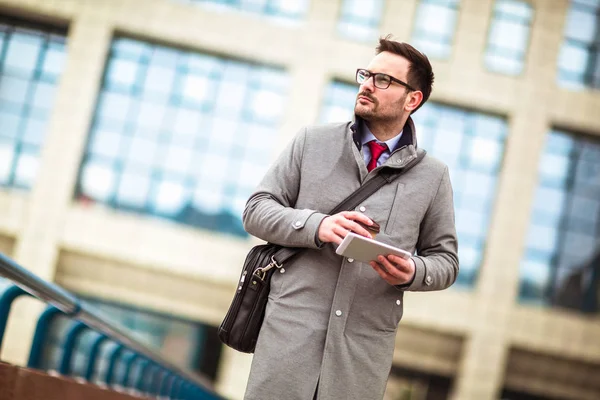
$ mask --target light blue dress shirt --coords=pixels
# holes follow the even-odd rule
[[[402,135],[403,131],[402,131],[397,135],[390,139],[384,142],[379,141],[376,138],[366,125],[365,123],[361,123],[361,140],[363,155],[366,164],[368,164],[371,158],[371,152],[369,146],[366,145],[367,142],[374,140],[379,143],[384,143],[387,145],[388,149],[383,152],[379,158],[377,162],[377,166],[380,166],[385,163],[390,156],[392,152],[395,148]]]

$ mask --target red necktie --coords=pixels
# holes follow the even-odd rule
[[[370,173],[377,165],[377,162],[382,153],[387,149],[386,143],[380,144],[374,140],[366,143],[369,146],[371,154],[371,159],[367,165],[367,169]]]

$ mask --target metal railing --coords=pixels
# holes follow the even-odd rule
[[[107,342],[113,342],[115,345],[108,354],[108,366],[102,375],[98,377],[101,383],[112,389],[137,394],[175,400],[223,400],[213,390],[210,382],[205,378],[191,371],[176,365],[103,318],[89,306],[58,285],[47,282],[22,267],[0,252],[0,277],[4,277],[14,283],[0,293],[0,350],[12,304],[20,296],[31,295],[49,304],[43,313],[39,316],[30,351],[27,367],[41,369],[43,351],[48,339],[52,321],[59,315],[67,316],[71,321],[62,343],[62,352],[59,364],[54,370],[65,376],[73,376],[72,363],[78,337],[87,331],[95,331],[97,336],[88,350],[85,374],[81,377],[90,383],[98,368],[100,348]],[[121,374],[117,374],[117,370],[121,370]]]

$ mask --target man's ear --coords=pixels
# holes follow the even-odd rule
[[[405,104],[405,110],[409,112],[411,112],[417,108],[421,103],[423,98],[423,93],[420,91],[411,91],[407,97],[407,101]]]

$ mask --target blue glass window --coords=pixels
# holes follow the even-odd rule
[[[487,48],[485,54],[485,64],[489,70],[509,75],[517,75],[522,72],[529,41],[530,29],[533,17],[533,8],[528,2],[516,0],[496,0],[493,17],[487,43]]]
[[[352,85],[344,82],[336,81],[332,81],[326,88],[320,119],[322,123],[335,122],[343,122],[351,120],[356,101],[357,89],[357,85]]]
[[[182,0],[190,3],[199,4],[203,6],[214,10],[221,11],[237,10],[254,14],[263,15],[284,23],[293,23],[305,18],[309,9],[310,0]]]
[[[164,217],[187,224],[239,235],[245,235],[241,222],[241,214],[247,199],[268,167],[288,87],[288,75],[279,69],[156,45],[119,37],[113,42],[78,183],[77,196],[82,200],[103,203],[115,208]]]
[[[85,302],[92,306],[96,313],[133,336],[142,343],[170,360],[178,360],[182,366],[202,373],[211,379],[215,380],[220,354],[221,345],[218,340],[216,328],[196,322],[167,315],[152,312],[118,304],[89,300]],[[50,335],[45,347],[42,359],[42,368],[52,370],[58,370],[63,352],[63,344],[68,330],[72,327],[73,321],[63,316],[54,320],[50,330]],[[85,330],[79,337],[75,344],[71,367],[75,376],[85,377],[91,346],[98,336],[95,331]],[[104,378],[108,365],[108,356],[116,345],[111,341],[105,341],[101,347],[92,381],[96,383],[104,382]],[[121,378],[124,371],[126,351],[120,356],[116,371],[117,381]]]
[[[66,35],[64,31],[38,25],[33,25],[22,21],[0,17],[0,186],[28,189],[32,186],[37,174],[41,148],[44,142],[46,130],[54,100],[54,93],[64,64]]]
[[[431,58],[445,59],[450,56],[455,33],[456,23],[458,12],[459,0],[421,0],[418,6],[414,22],[411,44],[416,48]]]
[[[548,135],[539,166],[538,185],[532,210],[526,249],[521,265],[521,282],[520,297],[522,301],[544,305],[558,305],[586,311],[598,311],[598,303],[596,297],[600,288],[600,265],[597,260],[594,268],[593,259],[600,249],[600,140],[577,135],[564,131],[554,130]]]
[[[561,86],[576,89],[588,87],[595,88],[600,88],[600,0],[571,0],[570,7],[565,26],[564,38],[558,61],[558,80]]]
[[[428,102],[413,115],[417,131],[419,146],[425,149],[432,155],[440,159],[448,165],[453,186],[456,215],[456,224],[459,240],[459,254],[461,270],[456,283],[464,285],[472,285],[476,278],[477,272],[481,264],[489,226],[489,222],[496,193],[497,179],[501,165],[507,131],[506,119],[487,114],[444,105],[432,102]],[[339,82],[332,82],[327,89],[321,115],[322,122],[337,122],[351,120],[357,91],[356,86]]]
[[[454,192],[454,202],[456,214],[456,225],[459,241],[459,255],[461,269],[457,283],[470,285],[474,283],[478,270],[481,265],[496,193],[497,179],[500,171],[507,131],[506,119],[484,113],[428,102],[413,115],[418,135],[419,146],[428,150],[430,154],[440,159],[448,165]]]
[[[370,41],[378,37],[379,29],[382,16],[384,3],[383,0],[343,0],[341,6],[341,12],[337,24],[337,29],[340,35],[353,40],[364,41]]]

